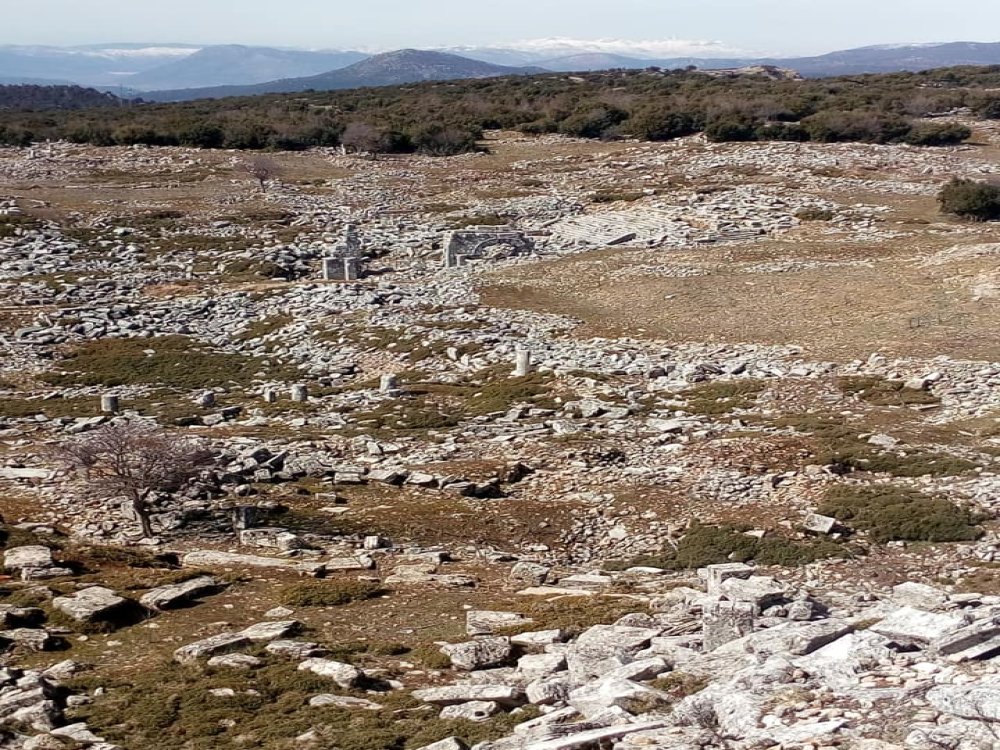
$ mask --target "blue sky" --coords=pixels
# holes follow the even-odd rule
[[[136,41],[146,42],[237,43],[316,48],[362,48],[371,50],[416,47],[507,44],[521,40],[555,37],[584,39],[677,40],[676,51],[683,54],[686,48],[711,54],[715,49],[763,54],[807,54],[879,43],[1000,40],[1000,3],[995,0],[954,0],[943,4],[936,0],[581,0],[505,0],[489,2],[470,0],[129,0],[4,0],[0,36],[2,44],[77,44]]]

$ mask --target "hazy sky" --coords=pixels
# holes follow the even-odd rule
[[[237,43],[318,48],[392,49],[407,46],[418,47],[497,44],[555,36],[580,39],[689,40],[718,42],[731,50],[768,54],[802,54],[880,43],[947,41],[1000,41],[1000,3],[995,0],[829,0],[500,0],[494,3],[469,0],[1,0],[0,44],[77,44],[132,41],[145,42]]]

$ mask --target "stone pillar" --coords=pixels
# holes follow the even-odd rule
[[[741,602],[720,601],[709,604],[705,607],[702,619],[703,631],[703,652],[708,653],[725,644],[754,632],[755,607],[753,603]]]
[[[120,401],[118,395],[107,394],[101,396],[100,409],[102,413],[118,413],[120,410]]]
[[[346,281],[356,281],[360,276],[360,263],[358,258],[349,257],[343,259],[343,279]]]
[[[386,374],[381,376],[380,385],[380,391],[383,393],[390,393],[398,390],[399,385],[398,378],[395,374]]]
[[[238,532],[244,530],[254,527],[257,521],[257,506],[238,506],[232,509],[232,522],[234,530]]]
[[[216,403],[216,396],[214,392],[210,391],[203,392],[197,400],[199,406],[208,408],[214,406]]]
[[[267,403],[276,403],[278,399],[278,394],[276,390],[272,388],[267,388],[263,393],[263,400]]]
[[[531,370],[531,351],[520,349],[516,353],[514,376],[517,377],[524,377],[530,374]]]
[[[293,385],[291,389],[291,400],[295,402],[306,402],[308,399],[308,388],[304,385],[300,384],[298,385]]]
[[[322,276],[324,280],[340,280],[341,266],[338,259],[334,258],[324,258],[322,261]]]

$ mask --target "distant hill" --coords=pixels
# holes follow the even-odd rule
[[[970,65],[1000,65],[1000,43],[955,42],[946,44],[874,46],[835,52],[819,56],[765,61],[769,63],[795,69],[804,76],[817,77],[903,71],[919,71],[937,68]]]
[[[694,66],[702,70],[739,68],[765,65],[794,70],[807,77],[816,77],[925,70],[966,65],[1000,65],[1000,43],[956,42],[930,45],[896,45],[867,47],[834,52],[818,56],[789,58],[683,58],[649,59],[602,53],[582,53],[538,61],[536,65],[550,70],[563,72],[604,70],[613,68],[640,69],[653,66],[668,69],[674,69]]]
[[[427,81],[485,78],[515,75],[525,75],[548,72],[541,68],[501,66],[440,52],[407,49],[373,56],[344,68],[312,76],[286,79],[248,86],[225,86],[172,91],[160,91],[143,94],[143,98],[155,101],[178,101],[205,98],[218,98],[230,96],[246,96],[273,93],[291,93],[313,90],[321,91],[394,85]]]
[[[197,51],[199,46],[169,44],[146,45],[136,44],[110,44],[75,47],[60,47],[17,45],[0,45],[0,74],[5,80],[16,83],[32,83],[40,80],[69,82],[87,86],[118,86],[124,78],[182,58]]]
[[[92,89],[75,86],[4,85],[0,85],[0,111],[78,110],[121,105],[123,101],[115,96]]]
[[[122,84],[137,90],[156,90],[206,87],[228,85],[249,85],[282,79],[310,76],[342,68],[365,59],[367,55],[357,52],[317,52],[234,45],[218,45],[204,48],[186,57],[122,79]]]

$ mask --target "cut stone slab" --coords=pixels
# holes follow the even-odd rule
[[[202,658],[248,646],[253,642],[242,633],[221,633],[181,647],[174,652],[174,660],[183,664],[192,663]]]
[[[330,679],[343,689],[350,689],[356,686],[363,676],[362,672],[357,668],[351,665],[324,658],[310,658],[298,665],[297,670],[302,671],[308,671],[325,678]]]
[[[747,651],[763,656],[780,655],[804,656],[842,638],[855,630],[855,624],[846,620],[828,619],[815,622],[789,622],[764,630],[752,634],[743,639]]]
[[[0,630],[0,646],[11,644],[37,652],[53,651],[65,644],[63,639],[50,633],[46,629],[36,628],[17,628],[9,630]]]
[[[571,692],[568,701],[570,705],[587,718],[592,718],[613,707],[621,708],[628,711],[630,707],[641,705],[644,712],[654,711],[658,707],[668,707],[674,700],[669,694],[629,680],[610,678],[606,678],[588,684]]]
[[[512,646],[509,638],[490,637],[458,644],[449,644],[441,647],[440,651],[450,658],[453,666],[460,669],[469,671],[504,665],[510,658],[512,653]]]
[[[953,616],[933,613],[911,607],[902,607],[871,627],[871,631],[884,636],[903,646],[925,646],[934,641],[962,628],[964,624],[963,620]]]
[[[660,635],[661,630],[657,629],[610,625],[597,625],[588,629],[580,636],[567,655],[568,666],[573,678],[581,682],[603,675],[634,660],[635,654],[648,646],[652,639]]]
[[[705,607],[702,618],[703,650],[708,653],[730,642],[741,638],[753,632],[755,616],[757,609],[754,604],[747,602],[720,601],[710,603]]]
[[[343,696],[328,694],[321,694],[312,697],[309,701],[309,705],[313,707],[330,707],[360,709],[377,711],[383,709],[382,705],[366,699],[349,696]]]
[[[490,701],[472,701],[467,703],[449,706],[445,706],[440,713],[440,718],[446,720],[456,719],[477,722],[487,721],[501,710],[498,703]]]
[[[1000,619],[992,618],[987,620],[975,622],[932,641],[929,648],[932,652],[945,656],[948,660],[957,663],[979,659],[987,658],[1000,651]]]
[[[183,567],[202,568],[213,568],[217,567],[230,568],[252,567],[293,569],[311,575],[315,575],[323,570],[322,563],[303,563],[281,558],[275,558],[207,550],[188,552],[182,559]]]
[[[92,622],[106,620],[112,617],[128,601],[111,590],[105,587],[95,586],[77,592],[69,596],[57,597],[52,600],[52,606],[59,611],[75,620],[82,622]]]
[[[718,587],[718,592],[731,601],[753,603],[760,611],[779,603],[785,599],[785,587],[773,578],[765,576],[750,576],[744,579],[736,576],[725,579]]]
[[[803,521],[803,528],[814,533],[827,535],[833,532],[837,525],[837,521],[835,518],[814,513],[809,513]]]
[[[524,703],[524,694],[519,688],[506,685],[459,684],[450,686],[430,688],[414,691],[413,695],[416,699],[426,703],[443,706],[452,705],[476,701],[496,702],[506,706],[516,706]]]
[[[620,739],[636,733],[648,732],[669,726],[668,720],[634,723],[587,730],[581,732],[536,742],[526,746],[526,750],[574,750],[585,748],[601,746],[602,742]]]
[[[468,750],[468,746],[457,737],[450,737],[435,743],[418,748],[417,750]]]
[[[525,655],[518,660],[517,672],[526,679],[531,680],[543,679],[566,669],[566,657],[562,654],[550,654],[546,653]]]
[[[29,546],[14,547],[4,551],[4,569],[18,571],[24,568],[46,568],[54,566],[51,550],[45,546],[37,545],[27,545]]]
[[[261,660],[249,654],[225,654],[212,657],[208,660],[207,665],[211,667],[230,669],[242,671],[247,671],[258,668],[264,663]]]
[[[726,563],[722,564],[710,565],[704,568],[708,595],[717,595],[721,593],[720,588],[723,582],[731,578],[746,579],[753,575],[754,568],[742,563]]]
[[[149,609],[158,610],[170,609],[181,606],[201,597],[219,592],[226,586],[221,580],[212,576],[202,576],[190,580],[158,587],[148,592],[140,598],[140,604]]]
[[[911,607],[926,610],[933,610],[942,607],[948,600],[948,595],[939,589],[928,585],[915,582],[906,582],[893,587],[891,598],[892,602],[898,605]]]
[[[575,684],[568,675],[562,673],[551,677],[534,681],[528,684],[525,691],[528,701],[535,705],[553,705],[565,703]]]
[[[275,621],[258,623],[250,626],[241,631],[241,635],[254,642],[267,642],[286,637],[297,633],[302,627],[302,623],[296,620],[286,620],[284,621]]]
[[[975,721],[1000,722],[1000,685],[989,685],[939,686],[933,688],[926,694],[927,701],[935,708],[944,713]]]
[[[511,644],[525,648],[541,648],[545,646],[560,643],[565,639],[563,632],[557,629],[552,630],[536,631],[531,631],[511,636]]]
[[[314,657],[323,656],[328,651],[318,643],[292,640],[282,640],[271,641],[265,648],[268,653],[287,658],[297,660],[303,660]]]
[[[514,627],[520,627],[529,625],[534,621],[514,612],[471,610],[466,613],[466,631],[469,636],[493,635],[497,630]]]

